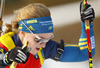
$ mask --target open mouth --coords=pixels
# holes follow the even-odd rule
[[[36,48],[37,51],[41,50],[39,49],[41,48]]]

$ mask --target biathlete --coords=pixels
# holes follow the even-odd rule
[[[92,56],[94,56],[95,52],[95,43],[94,34],[93,25],[93,21],[95,17],[95,14],[93,9],[90,4],[88,4],[84,7],[83,3],[80,4],[80,14],[82,22],[82,32],[80,37],[79,42],[77,45],[73,44],[64,44],[64,42],[62,39],[60,43],[59,43],[55,41],[51,40],[54,37],[53,32],[53,24],[50,12],[48,8],[44,5],[39,3],[35,3],[24,7],[16,11],[16,15],[15,19],[11,22],[11,25],[7,25],[6,34],[2,35],[0,38],[0,66],[2,67],[9,68],[13,61],[18,63],[16,67],[17,68],[41,68],[42,64],[43,64],[44,60],[50,58],[56,61],[67,62],[79,62],[83,61],[88,60],[88,53],[87,38],[86,33],[84,20],[88,20],[91,22],[90,25],[90,30],[91,44]],[[23,43],[24,45],[27,40],[29,42],[28,47],[23,49],[22,50]],[[28,48],[32,49],[28,52],[26,52],[26,49]]]

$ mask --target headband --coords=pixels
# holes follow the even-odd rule
[[[32,33],[28,30],[28,28],[34,33],[52,33],[53,32],[53,23],[52,23],[52,20],[50,16],[48,17],[31,18],[31,19],[25,19],[25,20],[22,20],[18,22],[19,25],[18,30],[25,32]],[[23,24],[23,23],[25,23]],[[27,25],[25,26],[25,25]],[[26,26],[28,26],[26,27]],[[27,27],[28,27],[28,28]]]

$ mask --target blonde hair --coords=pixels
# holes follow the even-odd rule
[[[15,18],[11,23],[11,26],[10,24],[6,24],[7,29],[6,29],[5,33],[12,31],[15,31],[13,32],[18,33],[19,32],[18,27],[18,22],[21,20],[33,18],[42,17],[50,16],[51,15],[49,9],[44,5],[40,3],[36,3],[32,4],[29,4],[29,5],[22,8],[16,11],[15,12],[16,15]]]

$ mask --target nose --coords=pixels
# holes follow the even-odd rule
[[[39,44],[41,45],[40,46],[43,48],[45,48],[46,44],[47,43],[43,42]]]

